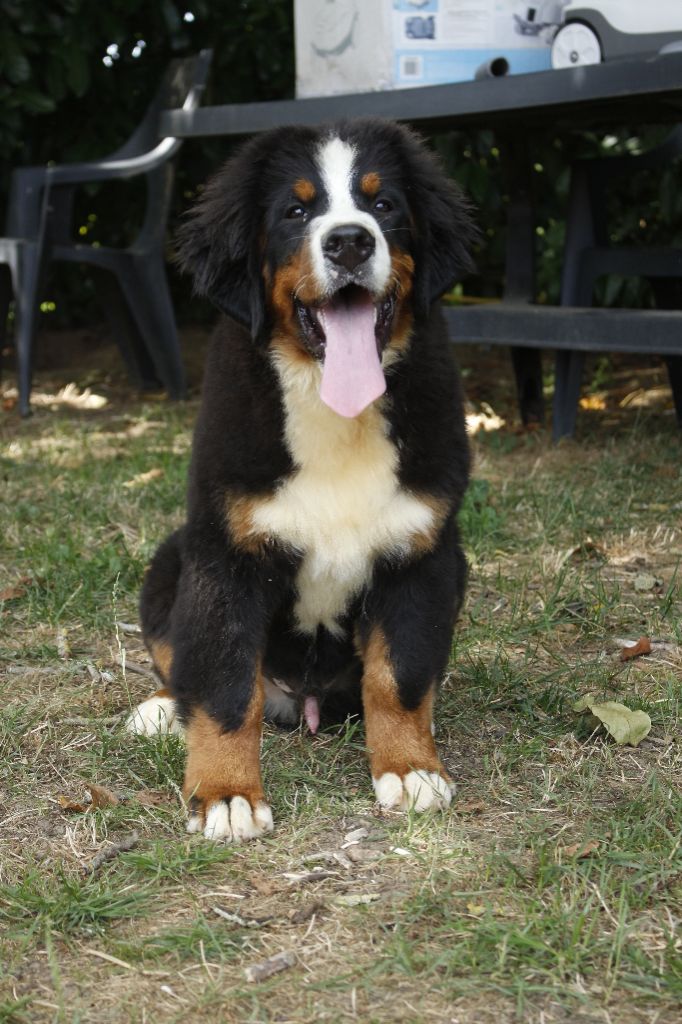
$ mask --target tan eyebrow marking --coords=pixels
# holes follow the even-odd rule
[[[376,171],[366,173],[361,179],[360,184],[361,191],[370,198],[374,197],[379,191],[381,187],[381,180],[380,176]]]
[[[293,189],[295,196],[303,202],[310,202],[316,197],[316,190],[313,182],[305,178],[299,178],[295,183]]]

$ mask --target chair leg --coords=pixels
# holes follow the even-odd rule
[[[184,367],[182,361],[173,308],[163,261],[146,255],[134,259],[118,276],[132,315],[140,331],[157,373],[169,395],[173,399],[184,399],[187,395]]]
[[[116,342],[127,368],[129,377],[134,386],[144,389],[159,389],[161,385],[140,332],[131,314],[118,277],[107,270],[96,269],[94,275],[95,287],[107,315]]]
[[[5,266],[0,266],[0,381],[2,378],[2,369],[3,361],[2,356],[7,344],[7,329],[9,312],[12,296],[12,283],[9,267]]]
[[[523,425],[536,424],[542,424],[544,420],[544,404],[541,354],[540,350],[526,347],[511,347],[511,354],[516,383],[518,402]]]
[[[15,320],[14,331],[19,393],[19,411],[22,418],[30,415],[30,397],[32,378],[33,349],[39,314],[38,298],[41,279],[41,266],[39,246],[27,243],[22,246],[11,266],[15,300]]]
[[[12,298],[12,279],[10,269],[5,265],[0,268],[0,347],[4,346],[7,336],[7,323],[10,305]]]
[[[678,425],[682,430],[682,356],[674,355],[665,357],[672,392]]]
[[[575,430],[577,413],[585,356],[584,352],[577,350],[560,350],[556,352],[555,373],[555,386],[553,402],[553,438],[555,442],[564,437],[573,437]]]

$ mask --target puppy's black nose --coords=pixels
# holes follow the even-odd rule
[[[323,253],[330,261],[351,271],[364,262],[373,254],[375,247],[375,241],[371,234],[363,227],[357,224],[346,224],[332,229],[325,237],[322,243]]]

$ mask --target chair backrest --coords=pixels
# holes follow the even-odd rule
[[[200,104],[213,54],[211,50],[203,50],[194,57],[174,61],[170,66],[159,91],[148,111],[151,129],[152,121],[151,112],[153,107],[153,124],[156,146],[147,148],[165,149],[166,161],[156,169],[146,174],[147,200],[143,224],[133,247],[144,248],[160,244],[164,239],[173,190],[175,174],[175,162],[173,158],[183,144],[183,139],[159,136],[159,117],[164,109],[178,105],[187,110],[196,109]],[[128,145],[137,137],[137,131],[128,141]],[[138,130],[142,139],[141,129],[146,127],[143,121]]]
[[[128,139],[120,148],[105,159],[125,159],[141,155],[153,149],[162,137],[159,131],[160,117],[165,108],[180,107],[187,109],[194,109],[199,106],[206,83],[213,55],[213,50],[207,49],[189,57],[176,59],[169,64],[161,83],[142,120]]]

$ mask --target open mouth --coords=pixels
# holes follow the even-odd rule
[[[329,301],[318,306],[306,306],[296,301],[296,310],[304,341],[310,353],[322,362],[322,374],[319,394],[323,402],[341,416],[353,419],[385,392],[387,386],[381,363],[381,355],[390,337],[396,305],[394,293],[376,303],[369,291],[355,284],[349,284],[338,290]]]
[[[354,284],[349,284],[338,290],[326,303],[315,306],[306,306],[298,300],[294,299],[295,310],[303,338],[310,353],[320,359],[324,359],[329,330],[344,332],[373,329],[377,352],[380,357],[390,338],[396,305],[395,292],[375,303],[368,290]]]

